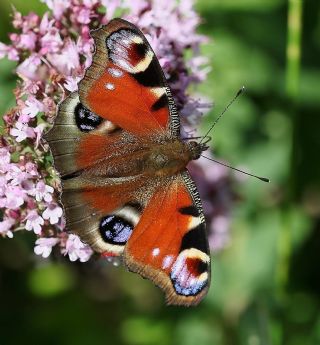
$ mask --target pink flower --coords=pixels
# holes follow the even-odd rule
[[[43,2],[52,10],[53,14],[56,19],[60,19],[62,16],[65,10],[71,7],[71,1],[69,0],[40,0]]]
[[[44,211],[42,215],[44,220],[49,220],[50,224],[56,224],[59,222],[59,218],[61,217],[63,213],[62,208],[57,205],[53,203],[49,204],[45,211]]]
[[[89,8],[90,8],[97,4],[98,2],[99,4],[99,0],[83,0],[83,5]]]
[[[191,99],[185,101],[185,103],[183,107],[180,112],[183,121],[188,120],[188,125],[191,127],[196,127],[199,125],[199,121],[204,112],[205,113],[209,111],[212,106],[212,103],[207,102],[203,100]]]
[[[39,23],[40,19],[38,15],[33,12],[30,12],[30,13],[23,17],[22,24],[22,32],[25,33],[32,31],[36,28],[38,28]]]
[[[215,217],[213,217],[210,227],[210,231],[211,235],[209,238],[209,244],[212,249],[216,251],[220,250],[228,245],[230,240],[229,227],[230,229],[230,218],[225,215],[219,215]]]
[[[42,181],[39,181],[36,185],[34,190],[32,191],[31,195],[34,195],[37,201],[39,202],[43,200],[48,203],[50,203],[52,200],[52,194],[54,191],[54,190],[51,186],[47,185]],[[47,219],[49,218],[44,218]]]
[[[40,40],[41,44],[41,48],[42,46],[40,53],[42,54],[53,53],[57,53],[62,46],[63,42],[59,33],[59,31],[57,28],[53,27],[48,31],[46,33]]]
[[[18,66],[16,71],[19,76],[23,79],[27,79],[36,80],[39,78],[38,74],[37,74],[39,66],[41,65],[41,61],[38,55],[36,54],[30,56],[30,57],[26,59]]]
[[[34,184],[32,180],[30,179],[26,179],[22,181],[21,182],[20,186],[24,191],[25,193],[29,194],[30,191],[34,188]],[[27,199],[28,204],[26,205],[30,205],[30,199]],[[28,177],[32,177],[30,176],[28,175]],[[26,174],[27,176],[27,173]]]
[[[48,55],[48,59],[52,65],[56,67],[59,72],[67,76],[71,75],[72,71],[77,69],[80,68],[80,63],[79,56],[77,48],[76,43],[68,39],[63,49],[62,49],[56,54],[52,54]]]
[[[25,125],[20,122],[16,122],[16,127],[11,129],[10,132],[11,135],[14,136],[17,142],[21,142],[27,138],[32,138],[35,136],[34,131],[32,128]]]
[[[40,89],[42,85],[41,81],[25,80],[25,82],[23,86],[23,91],[27,94],[33,95],[37,94],[37,93]],[[24,121],[19,121],[22,122]]]
[[[17,29],[21,29],[22,27],[23,21],[22,14],[14,9],[13,10],[13,19],[12,23],[14,28]]]
[[[11,156],[7,147],[3,147],[1,148],[0,149],[0,173],[5,173],[9,170],[10,166],[10,164]]]
[[[30,162],[27,162],[25,166],[26,172],[32,176],[38,176],[38,172],[37,167],[34,163]]]
[[[68,255],[70,260],[71,261],[75,261],[79,258],[80,262],[84,262],[88,261],[93,253],[93,252],[90,247],[82,242],[81,241],[79,237],[73,234],[70,234],[66,242],[66,246],[64,252],[63,250],[64,255]]]
[[[39,238],[35,243],[36,245],[34,249],[34,253],[38,255],[40,255],[44,258],[48,258],[51,253],[54,246],[59,243],[59,239],[57,238],[52,237],[50,238]]]
[[[2,199],[2,203],[0,200],[0,207],[4,207],[8,209],[13,209],[11,210],[17,209],[21,206],[23,205],[24,201],[25,194],[24,190],[17,186],[7,186],[6,190],[5,191],[5,198]],[[4,204],[3,206],[1,205]]]
[[[32,210],[30,211],[29,211],[26,217],[27,222],[26,223],[25,229],[29,231],[32,230],[33,230],[35,234],[40,234],[42,229],[42,225],[44,224],[44,221],[42,217],[40,216],[39,215],[36,210]]]
[[[36,136],[35,144],[35,148],[39,148],[37,147],[39,146],[41,137],[42,137],[43,131],[46,125],[43,123],[40,124],[36,127],[34,128],[35,138]]]
[[[196,56],[192,58],[187,62],[187,67],[190,68],[190,69],[193,74],[193,75],[197,77],[197,81],[202,81],[206,79],[206,77],[211,70],[212,69],[208,66],[204,68],[202,67],[208,63],[208,59],[202,56]]]
[[[90,37],[90,39],[82,38],[84,37],[79,37],[77,41],[77,48],[79,53],[85,55],[87,59],[88,58],[91,58],[93,47],[93,41]]]
[[[33,32],[29,32],[26,34],[22,34],[20,37],[19,47],[23,48],[21,49],[34,50],[35,48],[37,38],[36,34]]]
[[[41,36],[44,36],[47,32],[51,30],[55,21],[54,19],[50,20],[49,19],[49,14],[47,11],[43,16],[40,22],[39,28],[39,32]]]
[[[13,186],[19,185],[29,177],[29,174],[26,172],[21,170],[21,169],[18,165],[14,164],[11,164],[6,176],[6,179],[11,182],[9,183]]]
[[[21,112],[22,115],[26,115],[30,117],[30,118],[34,118],[39,112],[43,112],[45,110],[44,105],[40,102],[34,97],[29,97],[27,101],[26,99],[25,106]]]
[[[147,8],[149,4],[147,0],[123,0],[123,6],[130,9],[130,15],[133,16],[138,16]],[[109,7],[109,0],[102,0],[103,5],[107,8]],[[119,0],[118,3],[120,2]]]
[[[7,56],[9,60],[16,61],[20,60],[19,59],[19,55],[17,49],[16,49],[12,46],[8,46],[0,42],[0,58],[2,58],[5,56]]]
[[[13,236],[13,234],[11,230],[12,227],[15,222],[15,220],[11,218],[4,218],[3,221],[0,221],[0,235],[7,236],[7,237],[12,238]]]
[[[91,13],[90,9],[84,8],[82,8],[78,14],[77,17],[78,22],[82,24],[89,24],[90,22],[90,13]]]
[[[121,6],[121,0],[112,0],[114,1],[106,0],[101,0],[101,4],[106,7],[106,19],[107,21],[111,20],[114,16],[115,12],[117,9],[117,8]],[[124,5],[123,3],[124,7],[127,7]]]
[[[221,165],[216,164],[213,162],[204,158],[200,157],[199,162],[206,179],[207,180],[213,185],[223,179],[227,176],[228,176],[230,172],[229,168],[226,167]],[[210,158],[214,158],[209,153],[205,155]]]
[[[0,174],[0,195],[1,197],[5,195],[5,192],[7,184],[7,179],[5,175]]]
[[[66,78],[66,83],[65,81],[64,86],[68,91],[73,92],[78,90],[78,82],[82,79],[79,77],[72,77],[70,76]]]
[[[7,46],[1,42],[0,43],[0,59],[4,58],[7,54]]]

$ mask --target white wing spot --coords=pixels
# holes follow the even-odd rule
[[[113,77],[118,78],[122,76],[123,74],[124,73],[120,70],[115,68],[108,68],[108,71]]]
[[[173,260],[173,256],[171,255],[166,255],[163,260],[162,264],[162,268],[164,269],[168,268],[171,264]]]
[[[108,90],[114,90],[115,89],[115,85],[111,83],[106,83],[106,85],[105,85]]]
[[[160,251],[160,249],[158,248],[154,248],[152,252],[152,255],[155,256],[159,255]]]

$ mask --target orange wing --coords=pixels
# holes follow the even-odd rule
[[[153,281],[165,291],[167,304],[184,305],[197,305],[207,292],[210,280],[210,260],[204,220],[200,200],[194,185],[187,172],[174,178],[167,186],[161,186],[154,194],[143,212],[139,221],[127,243],[124,253],[125,263],[129,269]]]
[[[137,27],[122,19],[115,19],[105,26],[91,33],[95,41],[96,51],[93,58],[93,63],[86,72],[84,79],[79,83],[80,101],[88,109],[125,130],[139,136],[154,134],[168,130],[174,136],[179,136],[179,118],[169,89],[166,83],[163,72],[153,51],[143,34]]]

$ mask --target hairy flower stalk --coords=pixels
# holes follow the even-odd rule
[[[192,8],[193,0],[170,1],[122,0],[43,0],[48,7],[48,12],[41,17],[34,13],[23,16],[15,9],[12,22],[15,32],[9,35],[11,43],[7,45],[0,43],[0,58],[6,57],[17,62],[16,73],[19,78],[15,92],[16,106],[3,116],[4,122],[4,132],[0,139],[0,206],[1,210],[0,235],[12,238],[15,232],[21,229],[34,232],[37,237],[34,250],[37,255],[48,257],[54,248],[63,255],[68,255],[71,261],[79,260],[85,263],[91,256],[93,251],[76,236],[66,232],[62,209],[59,203],[60,181],[52,163],[52,159],[47,144],[41,141],[41,136],[53,123],[58,104],[71,92],[77,90],[77,84],[84,74],[85,69],[91,64],[93,44],[89,31],[106,23],[115,16],[120,16],[134,23],[143,31],[157,55],[168,80],[182,117],[182,124],[190,128],[201,115],[201,109],[204,105],[198,100],[193,99],[187,92],[188,87],[202,81],[206,78],[205,58],[199,55],[199,45],[207,39],[195,32],[200,19]],[[192,168],[202,196],[209,224],[210,242],[215,249],[221,249],[228,241],[228,213],[230,202],[230,189],[226,171],[224,167],[209,165],[200,160]],[[190,51],[190,58],[185,58],[186,49]]]

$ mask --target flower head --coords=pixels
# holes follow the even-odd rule
[[[93,42],[89,31],[107,23],[114,17],[115,13],[137,25],[143,32],[155,51],[173,93],[184,127],[190,128],[198,123],[204,109],[208,104],[189,96],[188,87],[204,80],[207,74],[206,59],[199,54],[199,46],[207,39],[195,31],[200,20],[193,8],[193,0],[167,1],[145,0],[39,0],[47,5],[48,11],[41,17],[34,13],[23,15],[14,9],[12,24],[16,32],[9,35],[11,44],[0,43],[0,58],[5,57],[18,62],[16,73],[20,80],[15,91],[17,102],[16,106],[4,116],[5,134],[0,139],[0,208],[4,217],[0,224],[0,233],[11,238],[16,228],[24,225],[26,230],[33,231],[38,237],[34,250],[37,255],[48,257],[55,246],[72,261],[79,260],[83,262],[88,260],[93,253],[77,236],[66,234],[62,208],[59,202],[60,179],[52,164],[52,159],[45,143],[40,142],[41,135],[53,122],[58,104],[70,93],[78,89],[78,84],[92,60]],[[228,209],[229,187],[226,173],[219,168],[208,167],[201,162],[194,164],[195,178],[199,180],[199,185],[210,227],[216,236],[209,237],[216,247],[224,247],[228,237]]]

